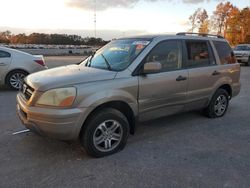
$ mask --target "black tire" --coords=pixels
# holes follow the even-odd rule
[[[100,110],[91,115],[90,119],[88,119],[80,136],[80,141],[83,146],[84,147],[86,152],[91,156],[96,157],[102,157],[113,154],[121,150],[125,147],[129,133],[129,124],[127,118],[119,111],[115,109],[111,108],[107,108]],[[110,134],[113,134],[120,135],[119,141],[111,140],[113,139],[112,135],[110,137]],[[118,129],[114,130],[119,132],[112,132],[111,127],[113,124],[114,126],[116,122],[117,124],[117,128]],[[111,146],[113,142],[113,148],[106,149],[106,145],[109,141],[106,140],[110,140]],[[102,138],[98,141],[94,141],[95,137],[97,139],[98,134]],[[104,129],[102,125],[106,125],[104,127],[109,128],[104,131],[102,130]],[[95,142],[99,142],[101,143],[99,145]],[[111,132],[108,134],[107,132],[108,131]],[[105,140],[104,141],[100,142],[100,141],[101,140]],[[109,125],[110,123],[110,127],[108,127]],[[115,122],[114,124],[112,123]]]
[[[9,88],[16,90],[19,90],[21,86],[21,80],[27,76],[29,74],[25,71],[21,70],[14,70],[10,72],[9,72],[7,76],[6,75],[6,79],[5,81]],[[15,77],[18,79],[16,80],[17,82],[15,85],[13,79]]]
[[[250,65],[250,57],[249,55],[248,62],[247,61],[245,65],[248,66]]]
[[[216,118],[224,116],[225,112],[226,113],[229,103],[229,96],[228,92],[224,89],[221,88],[217,90],[213,96],[208,106],[205,108],[204,112],[207,117],[212,118]],[[224,101],[225,99],[225,103],[223,103],[223,108],[222,106],[220,111],[218,108],[219,104],[218,106],[219,101]],[[225,110],[222,110],[223,109]]]

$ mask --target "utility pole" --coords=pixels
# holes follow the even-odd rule
[[[97,37],[96,34],[96,0],[94,0],[94,33],[95,39]]]

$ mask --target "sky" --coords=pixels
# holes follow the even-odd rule
[[[108,40],[114,38],[126,36],[142,34],[165,33],[175,33],[185,31],[190,27],[188,24],[188,17],[199,7],[206,9],[209,15],[215,10],[217,4],[225,1],[221,0],[0,0],[0,31],[8,29],[14,33],[22,33],[24,32],[28,34],[32,32],[57,33],[77,34],[84,37],[88,36],[92,37],[95,35],[94,30],[94,10],[96,10],[96,36]],[[250,0],[230,0],[231,3],[241,9],[250,5]]]

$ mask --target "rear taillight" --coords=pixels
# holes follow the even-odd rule
[[[35,62],[43,66],[45,66],[45,62],[42,60],[34,60]]]

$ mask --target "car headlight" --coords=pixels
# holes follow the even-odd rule
[[[58,107],[67,107],[72,105],[75,99],[76,95],[76,88],[72,87],[68,87],[70,88],[63,88],[53,89],[49,90],[42,94],[42,95],[39,99],[36,104],[40,105],[44,105]]]

